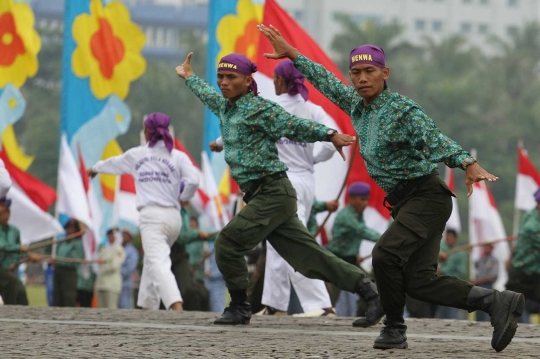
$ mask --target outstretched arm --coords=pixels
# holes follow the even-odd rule
[[[99,173],[103,173],[115,175],[130,174],[134,168],[134,158],[132,155],[132,149],[120,155],[111,157],[105,160],[99,161],[93,166],[87,170],[88,175],[92,178]]]
[[[345,156],[343,152],[342,147],[351,145],[357,138],[344,134],[340,134],[336,133],[329,137],[328,134],[332,129],[313,121],[297,117],[290,114],[281,107],[276,105],[270,108],[265,111],[265,116],[261,116],[261,120],[259,123],[266,133],[276,137],[276,140],[282,137],[294,140],[311,143],[321,141],[330,141],[345,161]]]
[[[190,63],[193,53],[194,52],[190,52],[183,64],[176,67],[176,71],[177,75],[185,80],[187,86],[203,103],[207,107],[217,116],[219,117],[220,109],[226,100],[212,86],[197,76],[195,74]]]
[[[353,98],[357,96],[354,87],[346,85],[338,78],[320,64],[314,62],[302,55],[284,39],[278,29],[271,25],[268,27],[262,24],[257,27],[267,38],[273,47],[275,53],[269,54],[265,53],[264,56],[270,59],[277,59],[288,58],[292,60],[295,66],[317,90],[333,102],[345,112],[350,115]]]
[[[457,167],[462,168],[462,162],[471,155],[466,151],[457,143],[441,132],[436,126],[433,120],[424,113],[423,110],[417,107],[412,107],[406,115],[407,119],[407,128],[409,132],[411,140],[411,145],[416,148],[423,148],[424,156],[432,162],[436,163],[443,162],[449,167],[453,168]],[[466,166],[466,185],[468,189],[467,197],[473,193],[473,183],[485,180],[492,182],[498,180],[498,177],[491,174],[486,171],[476,163]]]

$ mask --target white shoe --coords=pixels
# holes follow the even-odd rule
[[[320,309],[315,309],[305,313],[297,314],[293,314],[294,317],[325,317],[323,316],[332,317],[337,317],[337,314],[334,308],[324,308]]]
[[[288,313],[284,311],[280,311],[274,308],[266,306],[263,310],[260,311],[255,314],[256,316],[267,315],[286,316],[287,314]]]

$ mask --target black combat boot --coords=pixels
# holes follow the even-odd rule
[[[407,327],[404,323],[404,319],[393,321],[386,319],[383,321],[384,325],[381,331],[379,337],[376,338],[374,342],[373,348],[378,349],[407,349],[408,347],[406,332]]]
[[[523,294],[510,291],[506,291],[500,292],[495,290],[474,286],[471,290],[467,298],[467,304],[474,308],[482,310],[491,316],[491,324],[494,328],[491,344],[493,349],[500,353],[511,341],[516,331],[518,319],[522,314],[525,307],[525,299]]]
[[[229,306],[224,310],[223,314],[214,321],[214,324],[223,325],[249,324],[251,317],[252,313],[250,304],[247,300],[247,295],[245,290],[240,290],[236,291],[230,291],[231,299]]]
[[[353,322],[353,327],[361,327],[366,328],[377,324],[384,315],[384,312],[380,304],[378,294],[377,288],[374,282],[370,278],[365,278],[360,281],[357,286],[357,292],[367,303],[367,307],[366,312],[364,317],[358,319]]]

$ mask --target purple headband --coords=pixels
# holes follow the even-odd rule
[[[300,93],[306,102],[308,98],[308,90],[304,83],[305,78],[300,71],[296,69],[292,61],[287,59],[278,63],[274,71],[274,74],[284,78],[288,84],[288,94],[293,96]]]
[[[10,208],[11,204],[12,204],[12,200],[7,198],[6,196],[2,196],[4,197],[0,197],[0,204],[4,204],[4,207],[9,208]]]
[[[350,54],[349,61],[349,69],[358,64],[370,64],[378,67],[385,68],[385,57],[383,49],[377,46],[373,45],[363,45],[353,49]]]
[[[173,140],[171,135],[168,130],[170,122],[170,117],[164,113],[155,112],[150,114],[144,122],[144,126],[149,129],[150,132],[149,147],[153,147],[158,140],[163,140],[168,151],[171,152],[173,147]]]
[[[539,189],[535,192],[534,197],[537,203],[540,203],[540,189]]]
[[[362,182],[354,182],[349,186],[348,193],[350,195],[358,195],[365,196],[370,194],[370,186],[368,183]]]
[[[218,72],[234,72],[249,76],[258,71],[256,63],[250,61],[245,55],[233,53],[225,56],[221,59],[218,65]],[[256,96],[258,93],[257,82],[253,79],[249,88]]]

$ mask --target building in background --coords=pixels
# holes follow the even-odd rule
[[[466,37],[472,44],[484,49],[488,46],[487,40],[492,34],[506,39],[511,29],[520,27],[523,23],[540,19],[540,0],[380,0],[376,1],[368,0],[277,0],[326,51],[330,51],[332,41],[336,34],[342,31],[340,24],[334,21],[334,14],[339,13],[347,13],[359,24],[372,21],[378,24],[384,24],[396,22],[405,25],[404,38],[414,44],[419,44],[424,36],[430,36],[436,40],[440,40],[453,34],[459,33]],[[356,45],[361,44],[351,44],[351,48]]]

